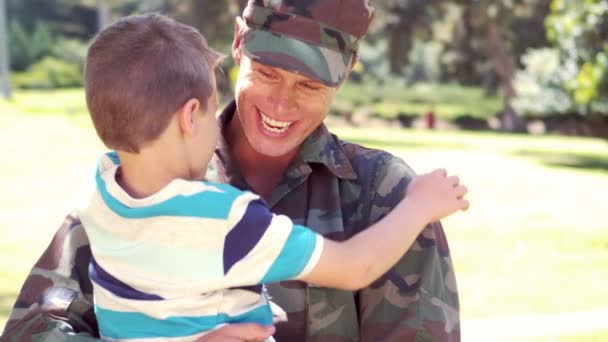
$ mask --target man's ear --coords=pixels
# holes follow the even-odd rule
[[[178,119],[180,130],[184,135],[191,136],[196,134],[198,129],[198,121],[195,120],[195,116],[199,112],[200,108],[200,103],[198,99],[191,98],[177,111]]]
[[[236,17],[232,47],[232,56],[235,64],[239,65],[240,63],[242,51],[242,32],[245,28],[245,24],[244,20],[240,17]]]
[[[357,53],[355,53],[346,73],[346,74],[344,77],[344,78],[338,87],[339,88],[347,81],[350,76],[350,74],[356,65],[359,61],[359,58]]]
[[[349,73],[351,72],[359,61],[358,53],[355,52],[349,68]]]

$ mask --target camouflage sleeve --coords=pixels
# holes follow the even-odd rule
[[[5,341],[97,341],[98,331],[92,307],[92,287],[88,275],[88,266],[91,255],[89,243],[82,226],[75,213],[67,216],[46,250],[31,270],[22,287],[0,340]]]
[[[458,295],[453,267],[446,238],[442,226],[438,221],[426,227],[415,243],[399,262],[387,273],[367,288],[359,291],[357,304],[360,316],[361,341],[460,341],[459,306]],[[378,165],[375,180],[375,195],[371,203],[370,221],[375,222],[390,211],[404,196],[407,186],[414,173],[403,161],[388,154]]]

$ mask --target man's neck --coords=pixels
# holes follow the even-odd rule
[[[274,190],[281,180],[293,158],[297,155],[298,151],[295,150],[285,155],[277,157],[268,156],[260,153],[251,146],[242,128],[236,114],[226,128],[230,142],[231,155],[244,179],[251,188],[255,192],[268,201]]]

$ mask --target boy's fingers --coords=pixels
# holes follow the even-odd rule
[[[196,341],[199,342],[214,342],[219,341],[223,342],[242,341],[261,341],[271,336],[275,331],[275,326],[264,326],[253,323],[241,323],[239,324],[230,324],[217,329],[203,336]]]
[[[458,176],[450,176],[449,178],[448,176],[448,180],[455,188],[460,182],[460,180]]]
[[[468,190],[466,186],[462,185],[458,186],[456,186],[454,190],[456,195],[458,198],[462,198],[464,196],[468,193]]]
[[[441,169],[437,169],[434,171],[432,172],[440,175],[443,177],[447,177],[447,170],[443,168],[439,168]]]
[[[459,205],[462,211],[465,211],[469,209],[470,204],[468,200],[464,199],[460,199],[459,201]]]

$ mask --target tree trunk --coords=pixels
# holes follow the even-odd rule
[[[106,27],[108,27],[110,14],[109,7],[107,0],[97,0],[97,16],[98,28],[98,32],[102,30]]]
[[[474,30],[472,22],[472,15],[470,6],[465,6],[459,22],[457,24],[457,38],[456,45],[463,56],[463,58],[458,60],[455,71],[456,79],[467,85],[479,84],[479,82],[475,68],[478,63],[477,54],[472,46],[474,37]]]
[[[410,24],[411,19],[408,19],[403,13],[400,16],[399,22],[390,29],[389,42],[389,59],[390,73],[394,75],[403,75],[403,68],[409,63],[409,55],[412,44],[412,28]]]
[[[8,46],[8,42],[6,19],[6,7],[5,0],[0,0],[0,89],[5,98],[10,99],[11,95],[10,80],[10,66]]]
[[[501,129],[507,131],[522,131],[524,127],[523,122],[512,106],[512,101],[515,96],[515,92],[513,86],[513,80],[516,69],[514,61],[509,51],[501,28],[497,22],[492,21],[488,24],[487,31],[487,36],[488,44],[495,68],[501,82],[503,89],[503,110],[501,116]]]

